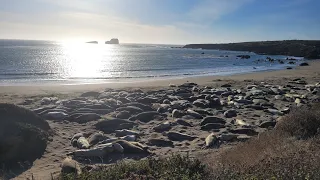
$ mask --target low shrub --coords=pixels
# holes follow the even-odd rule
[[[300,109],[296,109],[286,116],[282,118],[282,120],[277,124],[276,129],[277,131],[281,131],[287,133],[300,139],[307,139],[315,136],[319,134],[320,132],[320,105],[318,104],[316,105],[315,105],[310,108],[305,107]]]
[[[130,162],[125,162],[123,161],[115,164],[108,167],[102,168],[96,171],[88,172],[83,172],[80,176],[74,177],[76,176],[72,174],[66,175],[61,175],[58,179],[65,180],[84,179],[88,180],[92,179],[97,180],[101,179],[105,180],[132,179],[141,180],[145,179],[152,180],[170,179],[193,180],[199,180],[208,179],[209,174],[205,166],[199,160],[190,158],[186,156],[174,155],[167,158],[154,159],[156,158],[149,158],[145,160],[136,161]]]

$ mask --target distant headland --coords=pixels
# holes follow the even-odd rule
[[[279,55],[294,56],[299,57],[303,57],[307,59],[320,59],[320,40],[285,40],[283,41],[268,41],[246,42],[237,43],[219,44],[189,44],[184,46],[183,48],[204,49],[230,50],[233,51],[248,51],[253,52],[258,54]]]

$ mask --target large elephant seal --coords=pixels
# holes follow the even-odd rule
[[[124,152],[124,148],[118,143],[115,142],[111,143],[101,144],[93,148],[89,149],[83,149],[77,150],[73,152],[68,154],[68,155],[72,155],[76,157],[97,157],[102,158],[106,156],[107,154],[114,153],[122,153]]]
[[[141,154],[145,153],[149,154],[150,152],[147,150],[148,149],[139,143],[135,142],[130,142],[123,140],[116,140],[118,141],[114,141],[114,143],[117,143],[121,145],[124,149],[123,153],[124,152],[126,154],[134,154],[141,153]]]
[[[107,138],[103,133],[99,132],[97,133],[95,133],[90,136],[89,141],[90,146],[93,146],[104,140],[108,139]]]
[[[68,154],[68,155],[72,155],[76,157],[98,157],[102,158],[103,157],[107,154],[113,152],[114,149],[112,143],[108,143],[106,144],[102,144],[98,146],[91,149],[83,149],[77,150],[73,152]]]

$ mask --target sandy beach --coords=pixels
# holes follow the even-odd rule
[[[77,109],[67,103],[72,100],[76,100],[90,104],[92,109],[97,110],[92,112],[103,118],[113,118],[128,119],[134,123],[135,128],[129,128],[138,133],[136,141],[143,145],[155,156],[163,156],[182,152],[189,153],[195,156],[202,153],[213,153],[225,148],[229,147],[267,130],[270,126],[274,126],[278,118],[287,113],[292,106],[299,106],[319,100],[320,60],[308,61],[309,66],[298,66],[294,69],[263,72],[225,76],[192,77],[176,79],[150,80],[124,82],[108,82],[100,84],[60,85],[50,85],[0,86],[0,102],[17,104],[31,110],[50,106],[54,106],[52,111],[62,110],[69,115]],[[76,134],[84,131],[88,140],[93,134],[101,132],[109,138],[117,137],[114,131],[109,131],[97,125],[97,119],[93,120],[84,119],[77,122],[77,118],[60,120],[48,116],[44,109],[39,115],[46,119],[54,133],[50,140],[42,157],[36,160],[14,179],[26,179],[32,176],[36,179],[48,179],[59,174],[61,170],[60,164],[69,152],[77,151],[78,147],[73,147],[69,140]],[[206,137],[213,132],[220,136],[221,144],[219,148],[208,148],[205,144]],[[98,102],[108,104],[109,113],[99,113],[98,109],[92,105]],[[124,158],[131,159],[140,159],[140,156],[111,157],[103,164],[109,164]],[[96,165],[76,157],[71,157],[84,166],[91,166]],[[150,112],[159,113],[139,118],[139,113]],[[218,123],[213,120],[204,120],[209,117],[221,118],[222,123]],[[178,134],[187,135],[179,140]]]

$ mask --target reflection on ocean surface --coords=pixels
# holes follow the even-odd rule
[[[287,66],[293,66],[287,64],[271,63],[267,61],[260,61],[257,64],[257,60],[266,59],[267,55],[259,55],[247,52],[239,52],[211,50],[171,48],[171,45],[154,45],[132,44],[111,45],[107,44],[71,43],[62,43],[43,41],[0,40],[0,51],[1,57],[0,80],[8,82],[57,81],[66,81],[75,79],[81,81],[117,79],[130,78],[143,78],[158,77],[162,78],[173,77],[207,75],[223,75],[255,71],[260,71],[283,68]],[[240,54],[248,54],[252,57],[249,59],[242,59],[235,57]],[[275,59],[285,59],[285,56],[269,56]]]

